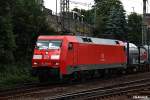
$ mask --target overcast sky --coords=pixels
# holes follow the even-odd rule
[[[142,9],[143,8],[142,5],[143,4],[142,1],[144,0],[121,0],[121,1],[123,4],[125,11],[126,9],[127,14],[130,14],[128,13],[133,12],[133,10],[138,13],[142,13],[143,12]],[[45,3],[46,8],[49,8],[53,10],[53,12],[56,12],[56,0],[44,0],[44,5]],[[72,1],[81,2],[89,4],[92,3],[90,4],[94,4],[94,0],[70,0]],[[79,5],[71,4],[71,9],[75,7],[86,9],[89,9],[89,7],[87,7]],[[148,8],[147,12],[150,12],[150,11],[149,7],[150,9],[150,4],[148,4],[147,8]],[[58,0],[58,5],[59,7],[59,1],[61,0]],[[60,8],[58,7],[58,11]]]

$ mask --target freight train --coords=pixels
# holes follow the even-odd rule
[[[46,81],[49,79],[54,79],[59,78],[57,79],[74,78],[82,78],[82,79],[88,76],[100,75],[105,72],[114,71],[119,71],[134,70],[134,71],[146,68],[148,68],[148,53],[146,49],[147,48],[141,47],[140,48],[135,45],[131,43],[127,43],[119,40],[111,39],[95,38],[91,37],[77,36],[71,36],[65,35],[67,36],[39,36],[36,43],[32,60],[32,71],[33,75],[39,77],[40,81]]]

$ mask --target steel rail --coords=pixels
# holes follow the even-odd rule
[[[86,99],[98,97],[102,97],[111,95],[115,95],[121,93],[125,93],[131,91],[135,91],[136,89],[136,91],[141,89],[142,88],[140,87],[145,88],[148,86],[150,87],[150,79],[148,78],[149,79],[145,79],[133,81],[123,83],[116,85],[109,86],[107,87],[103,87],[91,89],[81,91],[72,93],[68,93],[60,95],[54,96],[47,99],[50,100],[68,100],[72,99],[70,100],[76,99],[74,100],[78,99],[76,100],[82,99],[80,100]]]
[[[52,88],[59,87],[57,86],[61,87],[60,84],[55,83],[57,84],[54,84],[50,83],[52,84],[48,83],[40,83],[36,82],[38,83],[26,83],[23,85],[19,86],[15,88],[6,89],[4,90],[0,90],[0,98],[7,96],[5,97],[18,94],[23,93],[29,93],[35,91],[50,88],[48,89]],[[63,83],[62,86],[64,85]]]
[[[123,94],[131,92],[138,91],[148,88],[150,88],[150,81],[149,83],[145,83],[137,85],[122,87],[123,88],[118,88],[114,89],[106,90],[103,92],[99,91],[101,92],[97,91],[95,92],[97,93],[99,94],[97,94],[86,96],[87,97],[83,99],[87,99],[85,100],[95,98],[105,97],[117,95]]]
[[[49,89],[59,88],[71,86],[78,85],[76,84],[67,84],[61,83],[61,86],[60,83],[53,84],[45,83],[43,84],[39,83],[27,84],[29,83],[23,85],[23,86],[15,88],[16,89],[9,89],[2,91],[0,89],[0,99],[3,98],[16,97],[20,96],[24,95],[23,96],[27,95],[32,94],[32,92],[40,90]],[[120,84],[110,85],[108,86],[107,84],[107,87],[100,87],[100,86],[97,88],[88,89],[84,90],[83,92],[85,91],[85,92],[89,90],[89,91],[95,89],[95,90],[98,89],[96,90],[100,89],[103,90],[101,89],[105,90],[103,89],[108,89],[112,88],[116,86],[116,87],[119,86],[124,86],[124,84],[128,85],[129,84],[133,84],[141,82],[141,81],[144,82],[150,81],[150,78],[146,78],[144,79],[136,79],[135,81],[131,80],[133,81],[124,82]],[[63,94],[64,97],[66,94],[69,95],[74,94],[73,91],[72,93],[69,93]],[[52,97],[50,97],[50,99],[54,99],[58,97],[54,96]],[[80,93],[83,91],[81,91],[77,92]],[[57,95],[60,97],[61,96],[63,95]]]

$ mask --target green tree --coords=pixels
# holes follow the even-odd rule
[[[13,7],[13,20],[14,28],[13,26],[15,37],[16,35],[16,40],[17,48],[15,53],[17,60],[21,60],[27,59],[31,60],[32,53],[34,45],[38,35],[45,34],[51,34],[50,31],[51,33],[50,27],[49,27],[47,22],[46,21],[46,15],[43,10],[43,5],[40,5],[42,4],[35,1],[37,0],[16,0],[16,1]],[[20,58],[21,57],[23,58]]]
[[[96,4],[96,10],[97,14],[96,21],[96,33],[97,31],[96,35],[98,36],[102,34],[112,34],[116,36],[118,37],[116,38],[120,37],[120,39],[124,38],[121,35],[126,33],[126,29],[127,25],[126,26],[125,12],[123,8],[123,7],[122,3],[118,0],[95,0]]]
[[[117,5],[111,9],[109,13],[108,20],[106,22],[106,29],[105,33],[107,34],[111,34],[115,36],[116,38],[121,39],[125,39],[125,36],[127,32],[127,25],[124,12],[123,7],[118,4],[119,5]]]
[[[43,35],[50,34],[51,34],[52,31],[48,24],[46,20],[46,15],[42,2],[44,0],[1,0],[0,3],[0,70],[0,88],[3,89],[8,88],[10,84],[11,87],[21,83],[35,81],[31,76],[29,70],[30,68],[31,70],[31,63],[30,65],[34,45],[38,35],[45,34]]]
[[[11,5],[13,2],[13,0],[1,0],[0,3],[0,36],[1,34],[0,39],[0,63],[3,64],[9,62],[9,63],[13,61],[14,59],[13,51],[15,50],[15,38],[13,32],[13,26],[12,21],[11,10],[12,6]]]
[[[136,44],[140,44],[141,42],[142,28],[142,16],[137,14],[138,13],[131,13],[128,17],[128,39],[131,43],[132,42]]]

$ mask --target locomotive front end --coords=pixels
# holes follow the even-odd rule
[[[35,48],[33,57],[32,62],[32,67],[36,68],[37,67],[47,67],[58,68],[59,66],[60,54],[61,48],[60,50],[61,44],[62,41],[60,40],[48,40],[50,41],[46,40],[38,40]]]
[[[59,74],[60,58],[61,48],[62,40],[55,39],[47,40],[41,39],[39,40],[38,40],[35,47],[33,56],[32,61],[32,72],[34,76],[38,76],[39,78],[43,80],[44,78],[47,79],[49,78],[47,77],[57,76]]]

